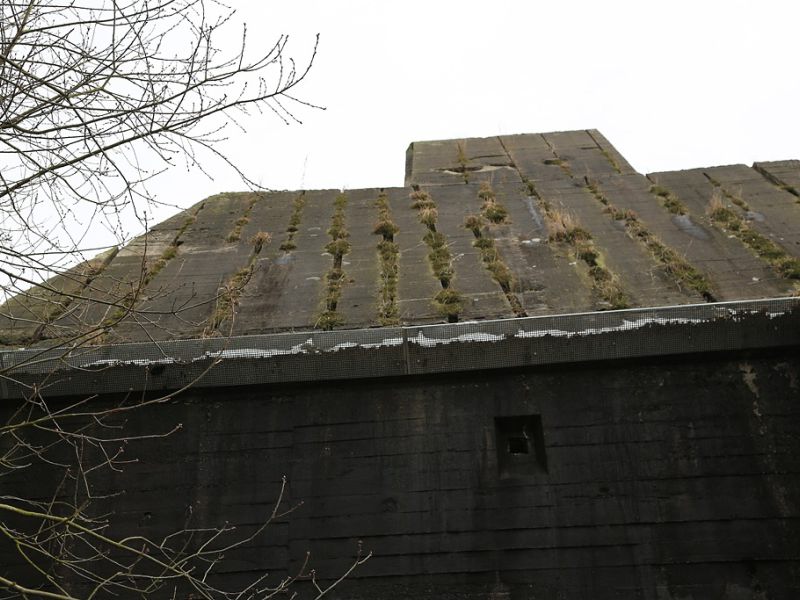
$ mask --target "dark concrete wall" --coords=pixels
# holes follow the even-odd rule
[[[467,599],[610,598],[684,599],[797,598],[800,592],[800,359],[794,351],[778,354],[709,355],[624,363],[597,363],[512,371],[501,370],[446,376],[190,391],[171,403],[133,414],[127,427],[143,432],[181,422],[181,431],[167,439],[132,445],[128,451],[141,459],[124,473],[98,483],[99,487],[126,492],[114,501],[117,532],[136,531],[155,536],[182,525],[189,514],[194,525],[214,526],[230,521],[247,530],[270,513],[282,474],[290,479],[290,502],[304,502],[294,513],[274,526],[247,551],[229,556],[223,582],[234,586],[264,568],[278,574],[297,564],[309,549],[318,575],[334,579],[350,562],[359,542],[375,555],[335,591],[332,597],[360,599],[437,598]],[[508,422],[497,417],[529,416],[530,454],[508,456]]]

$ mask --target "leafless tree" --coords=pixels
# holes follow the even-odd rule
[[[0,538],[15,551],[4,556],[16,555],[15,575],[7,573],[9,565],[0,566],[0,598],[43,598],[61,600],[84,598],[200,598],[210,600],[263,600],[276,597],[297,597],[292,586],[301,579],[310,582],[310,597],[321,598],[370,557],[359,549],[346,570],[322,585],[307,560],[293,571],[269,579],[269,573],[255,574],[250,582],[233,590],[222,588],[214,573],[229,553],[239,550],[266,533],[269,526],[298,508],[284,502],[285,478],[272,508],[259,525],[241,533],[232,525],[201,529],[193,526],[190,519],[156,540],[139,535],[116,536],[112,513],[105,512],[114,493],[98,492],[98,480],[124,468],[129,460],[124,453],[127,446],[170,435],[181,426],[145,434],[132,434],[124,428],[126,414],[161,404],[183,391],[153,398],[128,398],[111,407],[96,408],[93,396],[52,407],[36,392],[19,405],[0,428]],[[32,478],[52,478],[56,483],[51,496],[41,498],[8,493],[8,483]]]
[[[14,298],[24,298],[33,325],[44,326],[74,300],[83,300],[98,259],[74,267],[84,257],[86,231],[102,226],[124,240],[130,214],[142,221],[149,202],[146,181],[181,162],[203,169],[204,157],[213,156],[235,169],[216,145],[249,112],[268,113],[285,122],[296,121],[295,109],[314,106],[295,96],[297,86],[305,79],[316,55],[316,41],[301,67],[287,53],[288,36],[281,36],[262,52],[251,52],[246,29],[231,50],[219,48],[219,34],[232,23],[233,12],[213,0],[0,0],[0,321],[21,318],[2,309]],[[225,590],[215,586],[213,574],[224,554],[248,543],[294,508],[285,504],[282,492],[261,526],[243,534],[226,527],[198,530],[186,522],[157,540],[140,537],[118,537],[95,483],[104,471],[123,469],[128,459],[122,452],[127,446],[174,433],[174,428],[135,434],[125,429],[125,415],[164,403],[183,390],[160,396],[129,397],[110,407],[91,396],[67,402],[46,398],[47,376],[27,387],[26,397],[15,407],[4,404],[0,429],[0,536],[24,566],[20,579],[0,570],[0,597],[61,599],[153,596],[216,599],[263,599],[286,593],[299,578],[311,579],[315,597],[325,595],[332,585],[320,586],[306,565],[276,582],[259,577],[243,589]],[[29,497],[18,483],[45,473],[57,483],[48,497]],[[105,300],[120,320],[136,308],[130,293]],[[59,341],[67,352],[101,334],[102,326]],[[0,377],[13,382],[16,374],[0,363]],[[148,270],[143,252],[140,286],[146,282]],[[358,553],[347,572],[367,559]]]
[[[281,36],[263,52],[252,52],[245,27],[236,48],[220,50],[220,38],[234,14],[212,0],[0,0],[0,278],[3,300],[44,283],[51,276],[74,264],[89,230],[104,227],[122,239],[131,229],[125,224],[131,217],[145,220],[148,180],[182,161],[203,170],[203,158],[216,157],[236,169],[217,148],[227,129],[250,112],[269,113],[286,122],[297,121],[294,110],[299,106],[312,106],[295,95],[297,87],[306,77],[316,54],[316,42],[308,60],[300,68],[287,53],[288,36]]]

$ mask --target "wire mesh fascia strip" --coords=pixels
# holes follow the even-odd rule
[[[0,364],[6,371],[1,397],[20,397],[45,374],[49,394],[108,393],[135,390],[177,389],[208,371],[197,385],[205,387],[395,376],[703,352],[788,346],[800,344],[800,298],[774,299],[624,310],[421,326],[285,333],[226,338],[198,339],[85,348],[74,350],[24,350],[0,352]]]

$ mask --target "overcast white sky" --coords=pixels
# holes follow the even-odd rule
[[[278,33],[291,34],[290,52],[301,62],[308,56],[316,31],[321,34],[319,55],[299,95],[327,110],[299,110],[303,125],[286,126],[267,114],[245,120],[246,133],[231,129],[229,142],[220,148],[251,177],[270,189],[352,188],[403,185],[405,151],[410,141],[589,128],[598,128],[640,172],[800,157],[800,85],[797,36],[800,1],[673,0],[664,2],[606,0],[536,1],[318,1],[266,2],[262,0],[236,0],[240,18],[247,22],[252,44],[269,44]],[[223,165],[210,163],[214,182],[177,167],[150,186],[158,198],[185,207],[213,193],[244,189],[242,182]]]

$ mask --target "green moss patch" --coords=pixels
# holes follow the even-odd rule
[[[302,219],[302,215],[306,200],[305,196],[305,192],[301,192],[293,201],[293,209],[286,230],[287,235],[284,241],[280,246],[280,251],[289,252],[296,248],[295,236]]]
[[[464,222],[464,227],[472,232],[476,238],[473,242],[473,246],[478,249],[484,266],[503,291],[515,315],[520,317],[527,316],[518,297],[514,291],[515,283],[511,270],[507,267],[495,245],[494,239],[489,235],[485,235],[483,231],[490,227],[484,223],[482,215],[469,215]],[[489,195],[491,189],[483,187],[479,196],[485,203],[494,201]]]
[[[272,237],[268,232],[259,231],[249,240],[252,247],[246,266],[239,269],[226,283],[218,296],[215,308],[204,330],[204,336],[210,336],[216,334],[223,323],[232,319],[244,288],[250,280],[254,272],[258,256],[266,245],[271,244]]]
[[[546,212],[548,228],[550,232],[549,237],[550,242],[563,243],[571,247],[576,257],[585,263],[589,268],[589,275],[592,281],[592,289],[602,304],[612,309],[620,309],[629,307],[629,300],[620,283],[617,276],[602,264],[601,254],[594,244],[591,234],[579,224],[577,220],[568,212],[555,209],[551,209]]]
[[[466,155],[463,145],[459,142],[457,144],[457,161],[459,165],[460,169],[459,170],[464,178],[464,182],[469,184],[469,179],[468,158]]]
[[[674,250],[665,244],[647,228],[634,211],[630,210],[622,210],[613,205],[600,190],[596,183],[586,178],[586,186],[598,202],[604,206],[604,211],[615,220],[622,222],[629,237],[645,246],[653,258],[662,265],[667,275],[680,287],[687,287],[698,293],[707,301],[715,301],[711,284],[707,277]],[[683,210],[681,203],[672,197],[668,190],[654,185],[650,191],[666,201],[674,202],[677,209]],[[685,212],[670,211],[676,214],[685,214]]]
[[[397,225],[393,222],[388,198],[385,193],[381,192],[375,204],[379,212],[379,220],[373,230],[373,234],[381,235],[382,239],[377,246],[379,265],[378,317],[380,324],[386,326],[393,326],[399,324],[399,312],[397,300],[397,291],[399,271],[399,247],[394,241],[394,237],[399,231]]]
[[[742,210],[746,212],[751,210],[749,206],[741,196],[741,192],[734,194],[727,189],[717,180],[705,172],[704,175],[716,190],[732,203],[737,206]]]
[[[490,222],[495,224],[506,223],[508,214],[506,208],[498,201],[494,192],[489,183],[485,182],[481,184],[478,195],[482,202],[481,212],[482,216]]]
[[[346,227],[345,216],[345,209],[347,205],[347,195],[343,193],[337,196],[334,201],[334,212],[331,219],[331,225],[327,232],[332,240],[326,245],[326,249],[333,257],[333,263],[331,268],[324,277],[325,284],[322,302],[324,308],[317,320],[315,326],[321,329],[329,330],[343,323],[343,318],[337,312],[338,302],[341,296],[343,286],[346,281],[345,273],[342,268],[343,258],[350,251],[349,234]]]
[[[254,205],[259,201],[260,197],[258,194],[252,194],[252,198],[245,209],[243,215],[236,220],[233,228],[226,238],[227,243],[232,243],[237,241],[240,239],[242,230],[244,227],[250,220],[250,215]]]
[[[654,185],[650,187],[650,192],[658,197],[662,205],[671,213],[677,215],[684,215],[688,214],[688,208],[666,188],[658,185]]]
[[[780,246],[762,234],[750,228],[747,222],[723,202],[721,190],[715,189],[707,208],[707,213],[713,223],[724,231],[731,233],[782,277],[791,280],[800,280],[800,260],[791,256]]]

